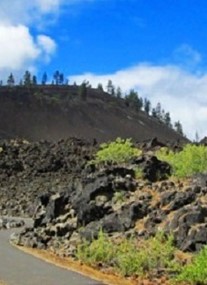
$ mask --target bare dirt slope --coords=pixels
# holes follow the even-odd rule
[[[0,138],[11,138],[16,137],[25,138],[31,140],[38,140],[43,139],[56,140],[73,136],[91,139],[96,138],[98,142],[110,140],[119,136],[125,138],[131,138],[141,141],[155,137],[162,141],[168,141],[185,140],[174,131],[168,128],[163,124],[152,118],[142,111],[137,111],[131,107],[127,107],[125,101],[121,99],[114,98],[107,93],[101,92],[96,89],[88,89],[87,100],[82,100],[78,94],[78,87],[72,86],[48,86],[42,87],[40,86],[27,88],[18,86],[13,88],[3,87],[0,88]]]

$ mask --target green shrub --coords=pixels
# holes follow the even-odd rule
[[[114,264],[116,271],[118,271],[121,275],[126,276],[131,276],[137,274],[138,274],[142,275],[143,273],[142,260],[138,250],[134,239],[126,239],[117,245],[116,244],[116,249],[115,264]]]
[[[174,153],[166,148],[164,148],[155,153],[159,160],[167,161],[173,168],[173,174],[177,177],[186,177],[190,176],[194,174],[201,173],[207,171],[207,147],[203,146],[198,146],[190,144],[187,144],[183,149],[182,151]]]
[[[100,149],[96,154],[95,162],[97,163],[102,162],[106,162],[108,161],[120,163],[128,161],[134,157],[141,155],[141,151],[135,148],[132,143],[130,138],[125,140],[120,138],[118,138],[114,141],[109,143],[104,143],[100,145]]]
[[[77,251],[77,258],[86,264],[93,266],[94,266],[100,263],[109,264],[114,255],[114,248],[108,236],[101,230],[98,235],[98,239],[94,239],[91,243],[84,241],[78,246]]]
[[[174,260],[174,256],[175,248],[173,245],[173,236],[164,237],[163,233],[157,233],[157,235],[141,242],[140,241],[139,247],[136,246],[135,241],[131,240],[126,240],[120,244],[117,253],[117,257],[116,259],[118,271],[123,275],[144,274],[149,274],[156,271],[160,269],[164,269],[168,272],[174,271],[178,270],[178,264]]]
[[[125,199],[125,194],[126,192],[122,190],[118,190],[120,191],[117,191],[114,193],[113,200],[115,203],[119,203],[117,202],[122,203]]]
[[[203,285],[207,284],[207,246],[206,246],[195,256],[191,263],[190,263],[186,265],[181,269],[181,273],[179,274],[175,280],[176,283],[180,284],[180,282],[186,282],[189,284],[195,284]]]
[[[173,245],[173,240],[172,235],[166,238],[162,233],[158,233],[155,237],[142,241],[137,244],[137,240],[135,238],[125,239],[121,241],[116,243],[111,241],[108,236],[101,231],[99,235],[97,240],[94,240],[90,243],[84,242],[78,246],[77,257],[83,262],[90,265],[104,264],[106,266],[113,266],[115,271],[119,272],[122,276],[128,276],[148,274],[157,270],[162,269],[166,270],[167,272],[176,271],[178,270],[178,264],[174,260],[174,255],[175,249]]]
[[[139,167],[137,167],[134,169],[135,173],[135,178],[138,179],[143,179],[143,170]]]

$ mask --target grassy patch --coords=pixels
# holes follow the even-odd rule
[[[77,258],[83,262],[88,265],[95,266],[101,263],[109,265],[115,253],[114,252],[114,248],[108,236],[102,231],[100,231],[99,234],[98,239],[93,241],[92,243],[86,242],[88,241],[84,241],[78,246],[77,253]]]
[[[207,247],[205,247],[193,258],[192,262],[183,267],[180,274],[175,279],[175,283],[179,284],[182,282],[184,282],[188,284],[191,284],[198,285],[196,284],[203,285],[207,284]]]
[[[156,236],[149,239],[138,242],[135,238],[125,239],[116,243],[111,240],[106,234],[101,231],[100,232],[97,240],[94,240],[90,243],[84,241],[79,245],[77,253],[77,258],[86,264],[96,266],[101,264],[106,267],[113,267],[114,271],[119,273],[124,276],[150,275],[160,270],[162,270],[168,273],[178,270],[179,266],[174,257],[175,249],[173,245],[173,240],[172,236],[166,237],[160,232]]]

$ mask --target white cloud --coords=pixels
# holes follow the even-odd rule
[[[18,69],[28,61],[35,60],[39,55],[41,51],[35,44],[34,40],[30,34],[28,28],[24,26],[20,25],[18,26],[0,26],[0,59],[1,57],[0,65],[0,69],[9,68],[14,69],[12,70]]]
[[[188,69],[190,69],[194,68],[199,64],[200,64],[202,60],[202,56],[201,55],[197,50],[193,49],[190,45],[186,44],[183,44],[173,51],[173,56],[174,62],[181,65],[182,66],[188,67]]]
[[[49,13],[57,11],[57,8],[58,10],[60,6],[63,1],[59,0],[36,0],[37,7],[39,8],[42,13]]]
[[[8,5],[8,1],[2,0],[0,0],[0,22],[3,23],[14,25],[19,24],[25,24],[27,25],[37,21],[44,21],[44,15],[53,14],[57,14],[59,11],[60,5],[67,1],[59,0],[35,0],[31,1],[25,0],[9,0],[9,4]]]
[[[37,38],[37,43],[39,48],[44,56],[44,57],[47,63],[49,61],[52,54],[54,54],[54,53],[56,49],[56,44],[54,40],[47,36],[43,35],[39,35]]]
[[[20,25],[16,26],[6,25],[0,25],[0,59],[1,57],[0,66],[1,76],[4,70],[7,76],[8,72],[21,70],[25,68],[26,69],[30,67],[31,68],[39,57],[43,58],[48,61],[51,55],[54,53],[56,45],[52,39],[44,35],[39,35],[36,40],[31,34],[29,30],[26,26]]]
[[[149,98],[154,106],[160,101],[165,111],[170,111],[173,121],[181,120],[186,134],[189,138],[194,139],[196,131],[197,131],[200,137],[207,136],[207,131],[206,127],[207,121],[207,74],[199,75],[192,73],[186,71],[179,66],[173,65],[158,66],[150,64],[139,64],[139,65],[123,70],[118,71],[114,74],[98,75],[87,73],[88,74],[70,76],[70,81],[80,83],[84,80],[87,80],[94,86],[101,82],[105,87],[109,78],[112,80],[115,86],[120,86],[125,93],[131,88],[138,90],[140,96]]]
[[[36,34],[38,29],[50,24],[59,16],[60,9],[66,5],[76,4],[80,2],[92,1],[94,0],[34,0],[30,1],[26,0],[8,0],[10,1],[0,0],[0,59],[1,57],[0,66],[0,74],[1,78],[7,76],[9,72],[14,70],[22,72],[22,70],[29,69],[35,69],[35,65],[40,58],[43,63],[47,63],[56,50],[57,45],[55,41],[47,35],[41,34],[35,36],[30,31],[36,29]]]
[[[7,76],[8,72],[29,69],[35,69],[36,62],[40,59],[47,63],[56,49],[56,44],[54,40],[46,35],[41,34],[36,36],[31,33],[30,26],[40,26],[45,20],[44,16],[55,15],[58,13],[60,5],[65,1],[61,0],[35,0],[31,1],[25,0],[9,0],[11,1],[0,0],[0,59],[1,57],[0,66],[0,71],[1,77]]]
[[[21,24],[30,25],[35,23],[41,26],[43,23],[46,24],[48,23],[48,17],[56,17],[59,13],[62,7],[67,6],[67,7],[83,2],[81,3],[88,2],[92,2],[96,0],[31,0],[33,1],[25,0],[10,0],[8,1],[4,0],[0,0],[0,23],[16,25],[17,24]]]

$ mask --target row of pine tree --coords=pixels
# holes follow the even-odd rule
[[[138,111],[142,110],[148,115],[158,120],[163,123],[168,127],[175,130],[177,132],[182,135],[184,135],[182,125],[179,120],[173,124],[171,118],[170,113],[165,111],[162,107],[159,101],[156,106],[152,108],[152,105],[149,99],[145,98],[144,99],[138,95],[138,92],[132,89],[127,93],[123,94],[123,93],[120,87],[115,87],[112,80],[108,80],[108,82],[105,89],[107,93],[114,97],[119,98],[124,98],[126,105],[132,107]],[[7,86],[11,87],[16,86],[29,86],[44,85],[48,84],[48,77],[46,72],[43,73],[40,83],[38,83],[37,76],[33,75],[27,70],[24,74],[22,79],[18,82],[20,83],[16,85],[14,76],[11,72],[8,77],[7,82]],[[68,85],[69,83],[68,79],[63,76],[65,75],[58,70],[54,72],[51,83],[53,85]],[[84,81],[79,87],[80,97],[85,101],[87,97],[87,90],[92,87],[89,82]],[[104,92],[104,87],[100,82],[97,87],[98,91]],[[3,85],[3,81],[0,81],[0,85]],[[76,85],[75,81],[73,84]]]

